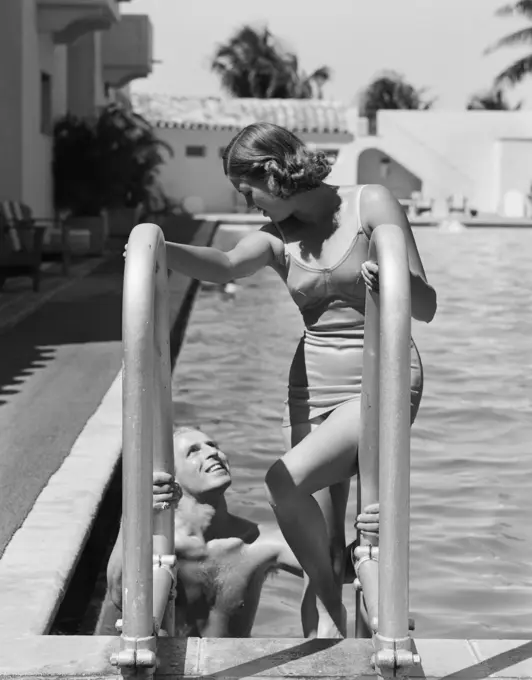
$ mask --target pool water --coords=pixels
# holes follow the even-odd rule
[[[460,233],[444,233],[432,228],[418,228],[414,232],[429,280],[438,291],[439,311],[431,325],[414,324],[413,333],[421,353],[425,370],[425,393],[412,433],[411,556],[411,611],[416,620],[417,637],[528,638],[532,622],[532,496],[529,489],[532,476],[532,266],[532,229],[473,229]],[[263,480],[268,466],[283,452],[281,421],[289,365],[303,327],[299,313],[276,273],[266,270],[239,282],[235,297],[228,297],[217,286],[204,286],[198,295],[174,375],[173,390],[175,417],[179,423],[198,425],[217,438],[230,457],[234,481],[228,497],[231,510],[264,525],[275,521],[264,495]],[[280,574],[266,582],[253,636],[300,636],[299,605],[301,582],[293,576]],[[221,230],[217,242],[225,249],[243,233],[227,227]],[[351,538],[357,500],[352,492],[348,510],[346,530]],[[352,588],[345,589],[348,607],[353,603]]]

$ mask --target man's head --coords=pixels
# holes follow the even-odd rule
[[[231,483],[231,476],[227,458],[212,438],[195,428],[182,426],[175,429],[173,437],[176,479],[184,493],[199,500],[211,495],[223,495]]]

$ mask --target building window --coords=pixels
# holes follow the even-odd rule
[[[206,147],[204,146],[187,146],[186,149],[186,156],[189,157],[205,157],[206,155]]]
[[[49,135],[53,134],[52,109],[52,80],[51,75],[45,72],[41,72],[40,83],[40,129],[42,134]]]

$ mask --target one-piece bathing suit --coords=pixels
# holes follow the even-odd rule
[[[283,279],[303,318],[305,329],[294,356],[289,375],[288,391],[283,426],[293,426],[327,414],[348,401],[360,399],[363,361],[364,323],[366,288],[360,268],[369,256],[370,230],[362,224],[360,217],[360,197],[364,187],[358,189],[355,202],[356,231],[339,261],[333,267],[319,267],[306,264],[289,251],[283,231],[279,225],[273,225],[284,244],[283,255],[275,264],[275,268]],[[416,344],[411,340],[411,423],[415,419],[423,391],[423,370]]]

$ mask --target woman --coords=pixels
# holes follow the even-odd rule
[[[343,567],[345,546],[344,525],[350,477],[356,472],[359,429],[365,297],[366,288],[378,290],[378,264],[367,261],[371,231],[380,224],[391,223],[401,226],[407,243],[411,275],[412,317],[430,323],[436,311],[436,293],[427,281],[410,226],[402,207],[382,185],[359,187],[343,198],[337,187],[323,183],[331,168],[322,152],[311,151],[291,132],[272,124],[260,123],[243,128],[228,145],[223,158],[225,174],[251,207],[260,210],[268,222],[259,230],[242,239],[231,251],[167,243],[167,266],[197,279],[221,283],[249,276],[268,265],[280,275],[304,317],[305,329],[291,366],[283,431],[287,452],[271,466],[266,475],[266,489],[280,528],[309,578],[302,608],[304,634],[322,637],[344,637],[346,621],[342,600]],[[422,367],[417,351],[412,342],[412,422],[415,417],[422,394]]]

